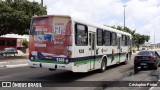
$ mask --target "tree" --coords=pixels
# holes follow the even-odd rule
[[[44,7],[40,4],[37,2],[31,2],[27,0],[7,0],[5,1],[1,1],[0,4],[0,8],[1,6],[0,10],[1,14],[0,12],[0,35],[3,35],[9,33],[13,33],[22,35],[24,34],[28,34],[29,29],[30,25],[31,17],[34,15],[42,15],[47,14],[46,7]]]
[[[144,44],[146,40],[147,42],[148,40],[148,38],[145,38],[149,36],[141,35],[136,33],[133,37],[134,44],[135,44],[138,49],[139,49],[140,45]]]
[[[124,28],[120,26],[115,27],[117,26],[109,26],[112,28],[120,30],[126,32],[130,33],[132,36],[132,43],[134,47],[135,45],[138,49],[139,50],[140,45],[144,44],[144,43],[149,41],[150,37],[151,36],[146,35],[142,35],[135,32],[135,30],[132,30],[127,27]]]
[[[112,26],[110,27],[121,31],[122,31],[130,33],[132,36],[135,34],[135,30],[132,30],[127,27],[125,27],[125,30],[123,27],[119,26],[115,27],[117,26]]]
[[[22,44],[26,49],[28,47],[29,43],[27,40],[23,40]]]

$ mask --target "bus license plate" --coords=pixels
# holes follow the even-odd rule
[[[148,65],[146,63],[142,63],[139,65]]]

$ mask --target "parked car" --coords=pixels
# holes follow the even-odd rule
[[[155,51],[149,50],[143,50],[139,52],[134,58],[134,70],[137,71],[138,71],[139,68],[137,67],[146,68],[152,68],[156,70],[157,70],[158,67],[160,63],[160,58],[159,54]]]
[[[4,48],[4,50],[0,51],[0,55],[5,56],[7,56],[9,54],[14,54],[15,57],[15,54],[18,54],[18,52],[16,48]]]

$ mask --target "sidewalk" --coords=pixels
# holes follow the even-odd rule
[[[7,56],[3,57],[5,56],[0,56],[0,69],[4,68],[8,68],[21,67],[28,66],[27,60],[28,62],[29,58],[28,60],[28,54],[26,54],[22,53],[24,52],[18,51],[18,55],[14,56],[13,55],[11,56]]]
[[[19,67],[28,66],[28,62],[27,64],[28,59],[14,59],[14,60],[0,61],[0,68],[10,68]]]

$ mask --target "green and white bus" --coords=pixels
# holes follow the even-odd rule
[[[50,70],[57,70],[55,69],[67,70],[75,72],[86,72],[99,69],[103,72],[104,71],[105,71],[107,66],[109,66],[121,63],[126,63],[131,57],[131,47],[132,49],[131,40],[132,39],[131,34],[124,32],[108,27],[101,25],[91,23],[87,22],[74,18],[70,16],[60,15],[46,15],[44,16],[34,16],[32,17],[30,33],[29,42],[29,62],[28,62],[30,67],[35,67],[46,68]]]

